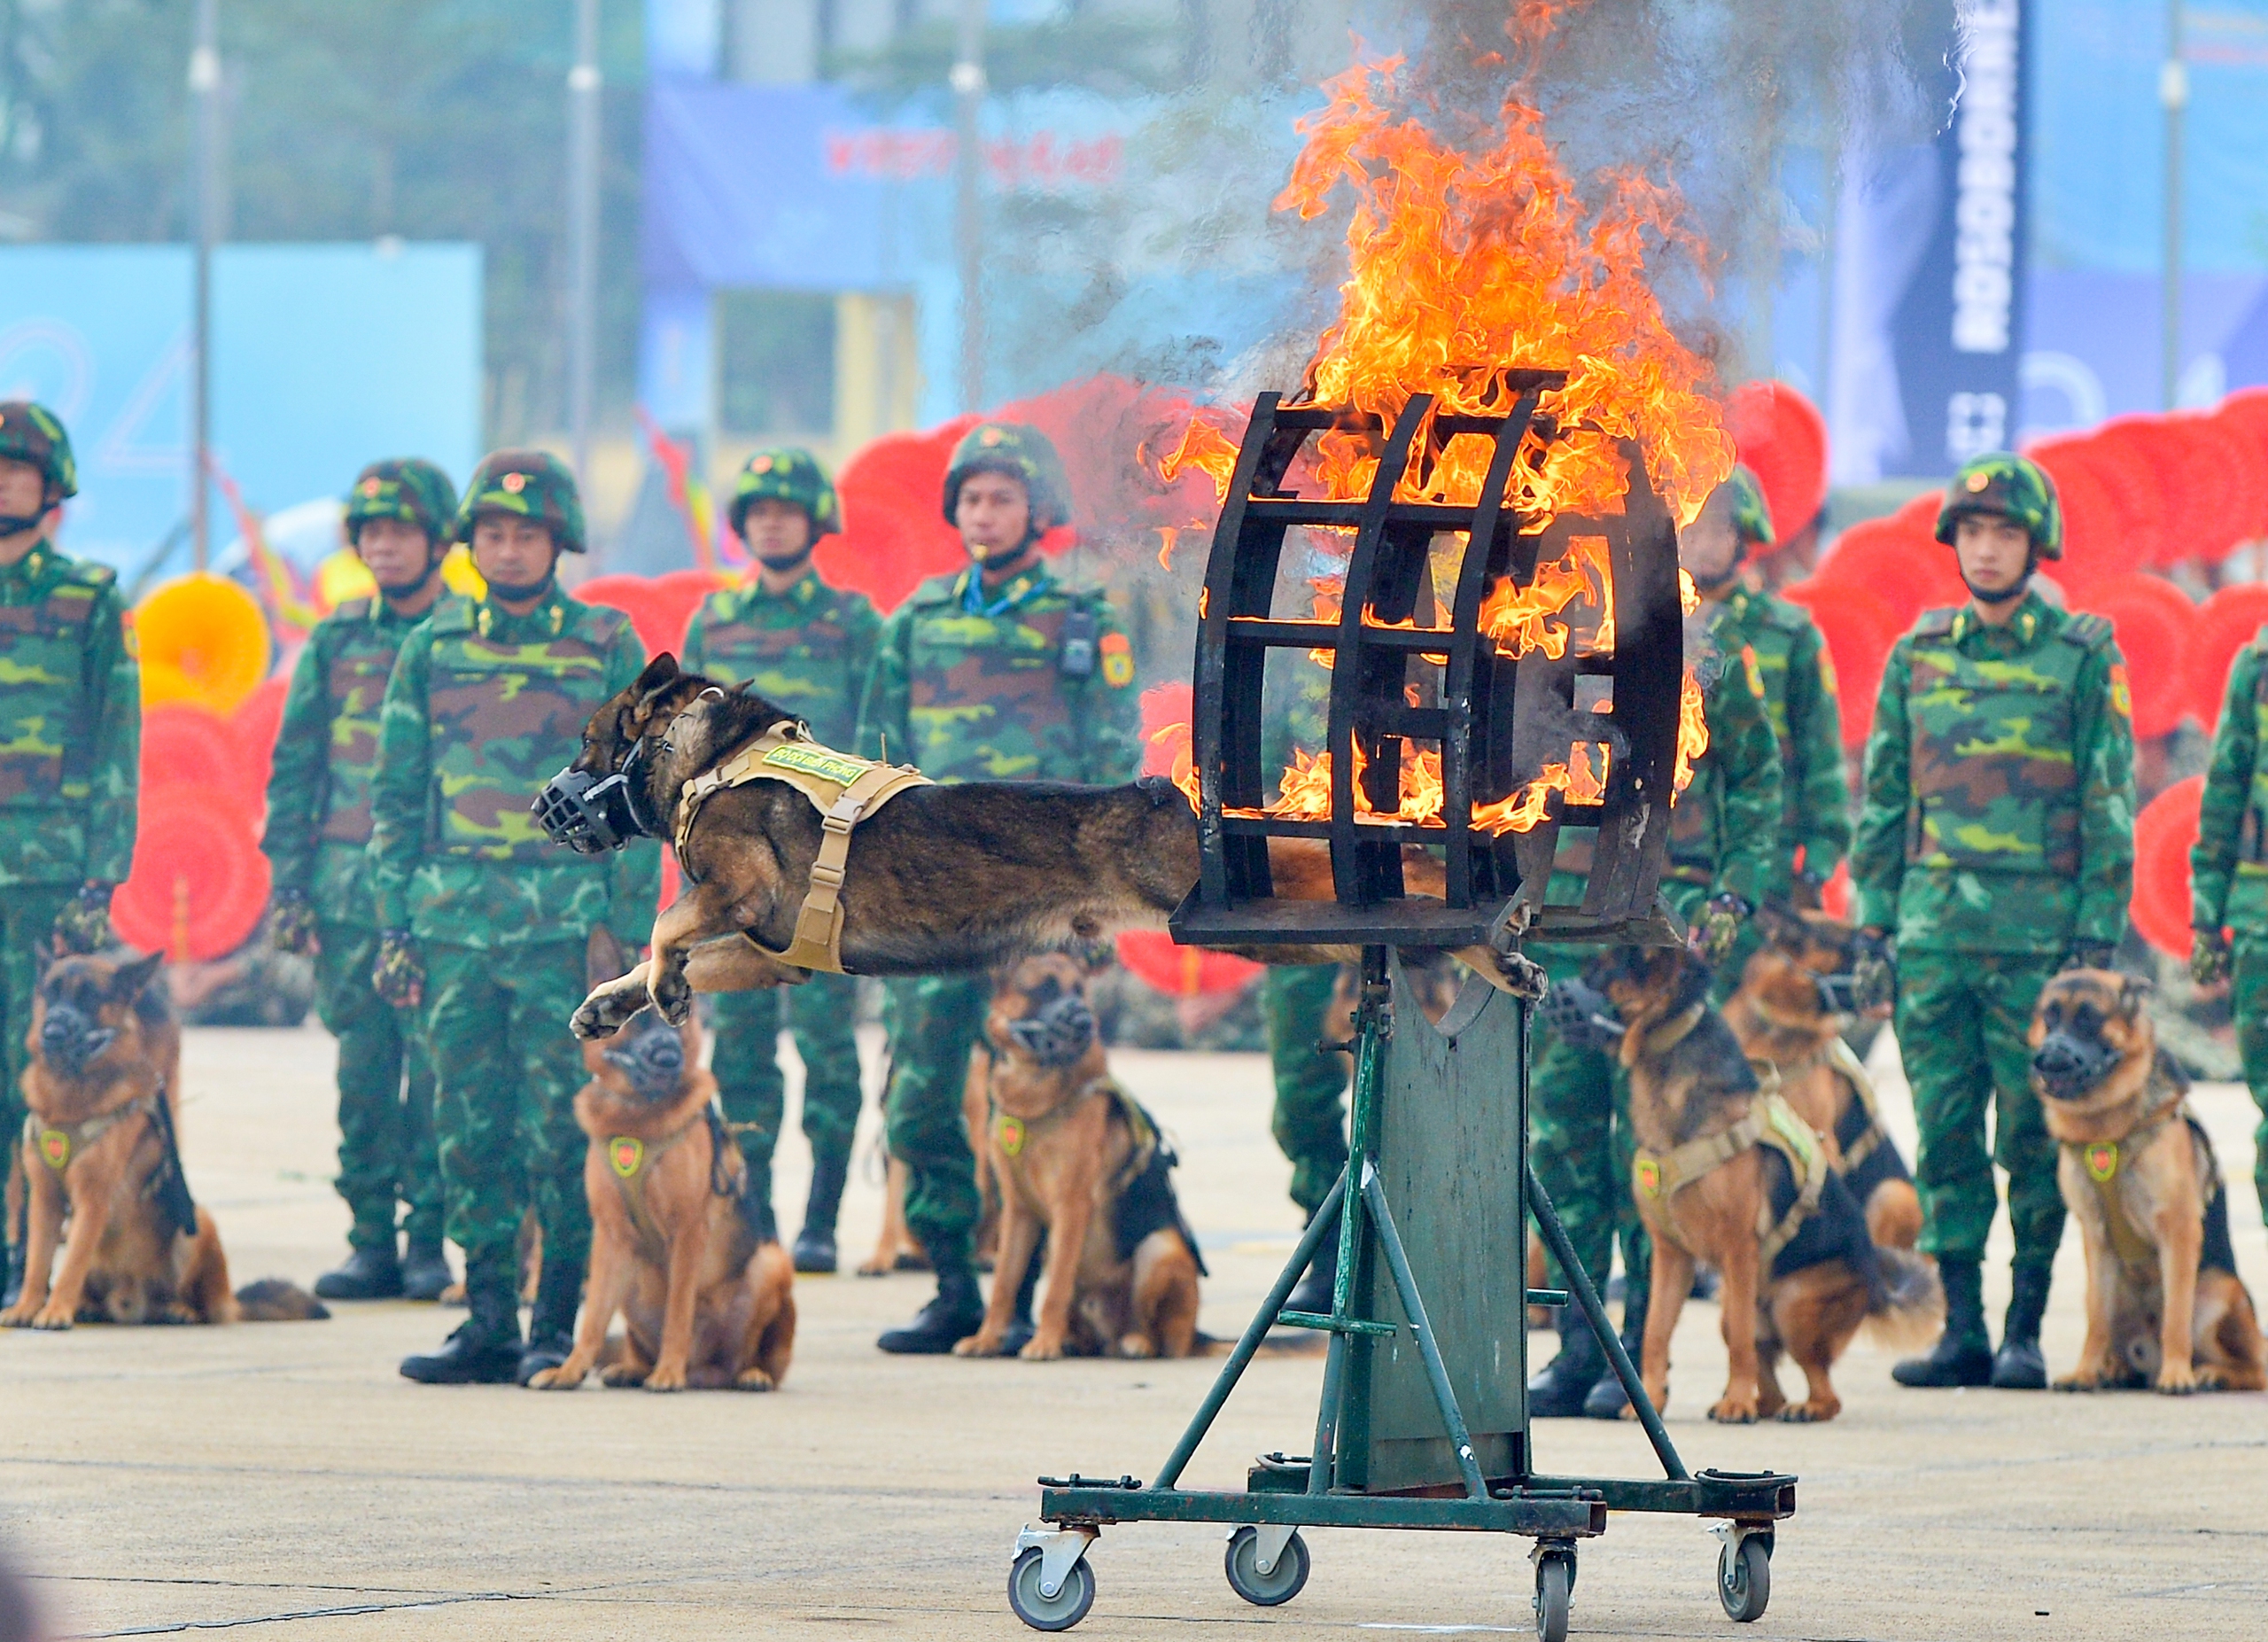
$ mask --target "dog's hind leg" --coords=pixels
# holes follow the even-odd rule
[[[206,1209],[197,1209],[198,1229],[189,1252],[188,1267],[179,1288],[191,1320],[213,1325],[240,1320],[240,1306],[230,1287],[225,1254],[213,1217]]]
[[[784,1294],[778,1307],[765,1323],[755,1351],[753,1364],[742,1371],[734,1382],[739,1389],[756,1391],[775,1390],[783,1381],[791,1360],[797,1319],[792,1286]]]
[[[1183,1358],[1193,1350],[1199,1305],[1199,1279],[1194,1259],[1177,1230],[1165,1227],[1146,1238],[1134,1255],[1130,1328],[1116,1342],[1121,1356]]]

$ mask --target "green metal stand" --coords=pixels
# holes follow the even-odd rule
[[[1415,1010],[1398,1021],[1392,1007],[1394,966],[1385,947],[1365,948],[1348,1171],[1322,1206],[1153,1482],[1042,1477],[1041,1518],[1054,1527],[1025,1531],[1009,1583],[1012,1607],[1037,1629],[1065,1629],[1084,1615],[1095,1585],[1084,1555],[1104,1525],[1147,1520],[1234,1524],[1227,1565],[1231,1585],[1248,1600],[1272,1606],[1295,1594],[1309,1562],[1296,1529],[1306,1525],[1491,1531],[1535,1539],[1537,1631],[1550,1642],[1565,1635],[1576,1541],[1604,1533],[1610,1509],[1724,1519],[1718,1590],[1728,1615],[1750,1620],[1764,1612],[1773,1525],[1794,1513],[1796,1478],[1776,1473],[1687,1472],[1526,1158],[1526,1007],[1472,977],[1437,1029]],[[1660,1481],[1552,1476],[1534,1470],[1526,1405],[1526,1291],[1521,1251],[1529,1215],[1570,1279],[1574,1300],[1602,1342],[1664,1469]],[[1324,1330],[1330,1334],[1310,1456],[1267,1455],[1252,1467],[1243,1490],[1183,1489],[1180,1478],[1270,1327]],[[1284,1311],[1285,1302],[1327,1234],[1340,1238],[1336,1285],[1330,1315]]]

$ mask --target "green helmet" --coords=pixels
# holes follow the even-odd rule
[[[2008,518],[2026,529],[2035,551],[2042,559],[2061,558],[2062,533],[2060,506],[2052,478],[2037,463],[2014,453],[1996,452],[1976,458],[1962,465],[1949,484],[1936,523],[1936,540],[1949,545],[1953,542],[1959,519],[1972,515],[1994,515]]]
[[[361,526],[377,518],[400,520],[423,529],[436,549],[446,546],[450,538],[459,503],[453,484],[439,467],[421,458],[378,460],[361,471],[346,500],[345,525],[349,541],[358,540]]]
[[[962,482],[972,474],[987,471],[1003,473],[1021,480],[1027,490],[1034,533],[1069,522],[1069,487],[1058,453],[1045,436],[1027,424],[984,421],[971,430],[955,447],[944,483],[943,512],[948,524],[957,524],[957,504]]]
[[[1744,546],[1755,545],[1766,547],[1775,545],[1776,538],[1767,500],[1759,479],[1746,465],[1736,464],[1723,486],[1731,510],[1731,522]]]
[[[796,447],[759,450],[750,456],[738,476],[729,509],[730,525],[739,534],[747,510],[758,501],[781,500],[802,508],[811,518],[815,536],[834,533],[842,530],[841,511],[836,492],[826,471],[810,452]]]
[[[579,554],[586,551],[584,518],[575,480],[566,465],[550,453],[532,449],[505,449],[492,453],[476,468],[455,518],[451,540],[470,544],[476,518],[485,512],[503,512],[532,518],[549,526],[561,551]]]
[[[0,456],[24,462],[41,470],[56,500],[66,499],[77,494],[75,463],[68,436],[61,421],[44,407],[28,400],[0,401]]]

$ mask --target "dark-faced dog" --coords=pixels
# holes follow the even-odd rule
[[[1107,789],[1037,782],[913,786],[858,823],[850,837],[843,890],[840,957],[846,971],[882,976],[967,971],[1012,961],[1020,953],[1099,939],[1126,927],[1160,927],[1197,880],[1197,828],[1187,800],[1168,781],[1153,778]],[[771,956],[789,949],[824,833],[813,803],[782,780],[761,779],[718,790],[701,805],[680,856],[690,885],[655,923],[649,961],[593,992],[573,1020],[579,1036],[603,1035],[650,1000],[672,1023],[685,1018],[694,992],[799,984],[809,973]],[[623,776],[635,792],[634,819],[654,836],[674,837],[687,786],[794,715],[758,696],[680,670],[666,653],[592,716],[570,774],[580,781]],[[1278,897],[1332,899],[1328,848],[1316,839],[1270,839],[1270,862]],[[1477,946],[1456,954],[1505,989],[1540,994],[1540,971],[1519,955]],[[1405,878],[1413,893],[1441,894],[1444,869],[1425,850],[1405,849]],[[1350,947],[1268,948],[1269,961],[1306,963],[1353,959]]]
[[[178,1145],[180,1031],[159,972],[161,957],[116,953],[62,959],[45,969],[35,993],[24,1091],[30,1113],[20,1150],[29,1207],[26,1274],[19,1303],[0,1314],[0,1326],[60,1330],[82,1320],[134,1324],[313,1319],[329,1315],[312,1296],[289,1284],[266,1280],[231,1295],[226,1260],[213,1217],[191,1200],[182,1171]]]
[[[1817,1135],[1775,1092],[1762,1087],[1736,1038],[1708,1001],[1710,971],[1680,948],[1612,949],[1587,967],[1585,982],[1608,998],[1626,1028],[1619,1055],[1628,1074],[1630,1120],[1638,1148],[1631,1191],[1651,1237],[1652,1257],[1642,1374],[1657,1408],[1667,1404],[1670,1341],[1698,1261],[1713,1265],[1721,1274],[1721,1327],[1730,1360],[1728,1382],[1709,1417],[1736,1423],[1775,1415],[1790,1420],[1827,1420],[1840,1412],[1829,1370],[1864,1322],[1919,1340],[1936,1327],[1944,1309],[1933,1267],[1918,1257],[1874,1245],[1857,1202],[1833,1171]],[[1795,1360],[1808,1381],[1806,1401],[1787,1405],[1776,1381],[1776,1362],[1783,1350]]]
[[[1881,1121],[1870,1079],[1841,1036],[1855,1014],[1851,990],[1855,931],[1821,912],[1792,913],[1766,906],[1756,914],[1765,940],[1744,968],[1741,986],[1725,1004],[1723,1016],[1750,1061],[1772,1066],[1786,1101],[1829,1143],[1837,1168],[1864,1211],[1870,1237],[1878,1245],[1910,1249],[1917,1245],[1922,1222],[1918,1195],[1905,1161]]]
[[[2268,1389],[2268,1356],[2250,1296],[2236,1273],[2225,1190],[2206,1132],[2185,1109],[2187,1078],[2156,1046],[2144,983],[2108,970],[2077,970],[2055,976],[2043,990],[2032,1016],[2033,1080],[2048,1131],[2059,1143],[2058,1182],[2068,1210],[2081,1230],[2087,1272],[2086,1333],[2077,1368],[2056,1389],[2083,1390],[2154,1384],[2160,1392]]]
[[[1085,965],[1060,951],[1023,959],[1006,971],[985,1023],[990,1054],[985,1144],[1002,1198],[998,1249],[986,1315],[978,1332],[955,1347],[961,1356],[997,1355],[1014,1318],[1016,1296],[1044,1231],[1048,1249],[1032,1336],[1019,1354],[1028,1361],[1098,1353],[1135,1358],[1189,1356],[1194,1346],[1201,1265],[1171,1189],[1171,1154],[1146,1114],[1109,1077],[1104,1048],[1084,997]]]
[[[700,1028],[691,1021],[674,1028],[647,1009],[608,1038],[583,1045],[590,1081],[576,1098],[576,1116],[588,1140],[584,1178],[594,1227],[587,1284],[574,1349],[565,1362],[532,1378],[536,1389],[573,1389],[606,1357],[609,1327],[618,1311],[627,1327],[618,1357],[601,1367],[604,1383],[669,1392],[689,1388],[768,1391],[779,1387],[790,1364],[796,1319],[791,1263],[778,1241],[749,1224],[746,1164],[715,1111],[715,1080],[699,1065]]]

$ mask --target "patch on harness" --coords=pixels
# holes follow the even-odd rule
[[[639,1138],[627,1136],[617,1136],[610,1141],[607,1154],[610,1164],[618,1178],[628,1179],[640,1172],[645,1159],[645,1145]]]
[[[763,765],[793,770],[848,786],[871,767],[866,762],[848,758],[823,748],[807,744],[788,743],[773,749],[760,760]]]
[[[37,1138],[38,1151],[43,1160],[51,1171],[60,1172],[66,1167],[72,1154],[71,1138],[66,1132],[53,1128],[41,1131]]]
[[[2091,1179],[2099,1183],[2107,1183],[2117,1173],[2119,1161],[2119,1148],[2116,1142],[2101,1141],[2086,1147],[2083,1153],[2083,1161]]]
[[[1012,1159],[1019,1156],[1024,1147],[1027,1132],[1025,1124],[1018,1118],[1003,1114],[996,1117],[996,1134],[1002,1151]]]

